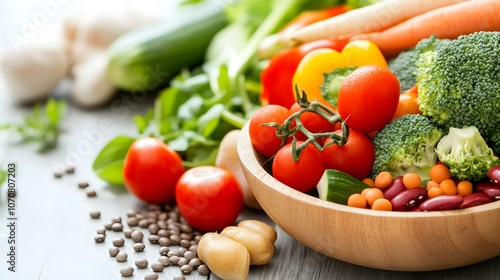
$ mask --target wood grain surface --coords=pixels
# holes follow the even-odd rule
[[[157,258],[159,245],[151,245],[145,240],[146,250],[141,253],[134,253],[129,242],[122,249],[130,254],[127,262],[119,263],[107,254],[113,237],[122,237],[122,232],[109,232],[105,243],[95,244],[96,230],[118,214],[123,220],[128,209],[145,209],[145,205],[132,196],[123,188],[108,185],[93,174],[91,166],[96,155],[109,140],[120,134],[135,135],[133,115],[144,113],[152,104],[154,95],[132,104],[124,102],[123,96],[117,96],[113,103],[94,110],[83,110],[70,103],[68,113],[62,123],[63,130],[58,147],[47,153],[39,154],[28,146],[14,142],[0,132],[0,169],[6,169],[7,163],[15,163],[17,171],[17,190],[15,212],[16,220],[16,272],[8,271],[9,238],[7,189],[5,184],[0,186],[0,279],[7,280],[128,279],[142,279],[151,269],[136,270],[133,277],[125,278],[120,276],[119,269],[128,265],[135,267],[133,261],[138,258],[147,258],[150,262]],[[246,208],[238,219],[255,218],[273,225],[278,233],[275,256],[267,265],[250,268],[249,279],[447,279],[500,279],[500,257],[469,266],[448,270],[419,273],[387,271],[358,266],[325,256],[299,243],[274,224],[264,212]],[[18,30],[23,15],[30,16],[39,9],[35,1],[17,1],[10,0],[0,2],[1,47],[9,47],[8,32]],[[0,79],[0,124],[7,122],[19,122],[31,111],[31,107],[18,105],[13,102]],[[57,179],[53,177],[54,167],[72,164],[76,173]],[[180,273],[178,267],[169,267],[159,274],[161,279],[171,279]],[[79,182],[89,182],[89,188],[96,191],[97,197],[88,198],[83,190],[77,187]],[[194,272],[186,279],[219,279],[214,274],[206,277]],[[56,94],[65,99],[68,83],[63,83]],[[74,9],[84,1],[67,1],[67,11]],[[99,220],[90,219],[90,211],[99,211],[103,214]],[[103,130],[103,120],[107,125]]]

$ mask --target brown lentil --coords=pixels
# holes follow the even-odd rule
[[[108,249],[109,255],[112,257],[116,257],[117,255],[120,251],[117,247],[112,247]]]
[[[154,273],[149,273],[144,276],[144,280],[155,280],[159,279],[159,278],[158,274]]]
[[[197,258],[197,253],[192,251],[189,251],[185,252],[183,256],[189,260],[191,260]]]
[[[131,235],[134,230],[130,228],[126,228],[128,229],[124,229],[123,232],[125,237],[127,238],[131,238]]]
[[[162,263],[165,267],[170,265],[171,263],[169,257],[165,256],[160,256],[158,259],[158,261]]]
[[[71,166],[70,166],[66,168],[66,173],[69,174],[73,174],[75,172],[75,168]]]
[[[192,244],[189,248],[188,247],[189,251],[197,252],[198,246],[197,244]]]
[[[135,260],[135,264],[138,269],[143,269],[147,267],[148,265],[148,261],[146,259],[142,258]]]
[[[126,267],[125,267],[121,269],[120,270],[120,274],[125,277],[129,277],[129,276],[133,275],[134,271],[134,269],[132,267],[128,266]]]
[[[150,225],[149,224],[147,219],[140,219],[138,223],[138,226],[142,228],[146,228]]]
[[[180,243],[181,239],[179,235],[171,235],[170,238],[171,243],[174,245],[178,245]]]
[[[210,271],[210,270],[206,264],[202,264],[198,266],[197,270],[200,275],[205,275],[203,276],[209,275]]]
[[[158,244],[159,242],[159,238],[161,238],[157,235],[150,235],[148,238],[149,242],[153,244]]]
[[[180,269],[182,273],[182,274],[186,275],[191,274],[192,270],[193,272],[193,267],[189,266],[191,265],[185,264],[187,265],[182,265],[180,268]]]
[[[86,197],[95,197],[97,195],[95,191],[93,190],[89,190],[91,191],[87,191],[86,195],[88,196]]]
[[[98,229],[96,230],[97,234],[101,234],[106,235],[106,229],[104,228],[100,228],[102,229]]]
[[[171,245],[171,242],[169,238],[167,237],[160,237],[158,241],[159,244],[163,246],[167,246]]]
[[[179,260],[180,260],[179,256],[171,256],[169,259],[171,264],[174,265],[178,265]]]
[[[113,223],[112,226],[112,230],[116,232],[122,231],[123,227],[124,226],[120,223]]]
[[[104,226],[105,229],[107,230],[111,230],[112,229],[112,225],[113,225],[110,221],[108,224],[107,222]]]
[[[193,228],[190,225],[186,224],[182,224],[180,227],[181,231],[185,233],[191,233],[193,232]]]
[[[140,252],[144,251],[145,247],[146,246],[142,243],[138,242],[134,244],[133,247],[134,251],[139,252]]]
[[[128,218],[127,219],[127,223],[130,227],[134,227],[138,225],[139,221],[139,219],[135,217],[130,217]]]
[[[193,267],[194,268],[196,268],[203,264],[204,263],[200,260],[202,259],[196,258],[194,258],[189,261],[189,265]]]
[[[178,275],[174,276],[173,280],[186,280],[185,276],[181,275]]]
[[[159,272],[163,271],[164,267],[164,265],[162,263],[157,261],[157,262],[152,263],[151,266],[152,270],[156,272]]]
[[[183,232],[181,232],[180,235],[181,239],[189,241],[193,239],[193,238],[192,234]]]
[[[97,234],[94,238],[94,239],[96,243],[100,243],[104,242],[105,238],[105,235],[103,234]]]
[[[188,250],[187,248],[183,247],[179,247],[177,250],[179,256],[184,256],[184,255]]]
[[[87,188],[89,185],[89,183],[85,182],[80,182],[79,184],[78,182],[78,187],[82,189]]]
[[[122,221],[121,217],[120,216],[117,216],[113,217],[111,221],[114,223],[121,223]]]
[[[60,172],[54,172],[54,177],[57,178],[61,178],[62,177],[62,173]]]
[[[169,251],[167,254],[168,257],[172,257],[175,256],[179,257],[179,253],[176,251]]]
[[[119,262],[125,262],[127,260],[128,256],[125,252],[119,252],[116,257],[116,260]]]
[[[101,215],[102,214],[98,211],[92,211],[94,212],[90,212],[90,217],[93,219],[99,219]]]
[[[180,246],[185,248],[189,248],[191,245],[192,244],[188,241],[190,240],[182,239],[179,243]]]
[[[147,209],[150,211],[152,211],[161,210],[162,208],[162,206],[154,204],[149,204]]]
[[[153,223],[152,225],[151,223],[148,227],[148,230],[150,234],[154,234],[155,235],[157,234],[159,230],[159,226],[157,224]]]
[[[141,231],[137,231],[137,230],[132,232],[131,237],[135,242],[141,242],[143,238],[143,233]]]
[[[113,245],[117,247],[121,247],[123,246],[125,242],[124,239],[120,238],[115,238],[112,242]]]
[[[137,211],[133,209],[131,209],[127,211],[127,217],[134,217],[137,213]]]
[[[167,254],[170,250],[170,248],[166,246],[162,246],[159,250],[159,254],[163,256],[167,256]]]
[[[181,267],[188,264],[189,262],[189,260],[188,259],[184,257],[180,257],[178,263],[176,264],[180,267]]]
[[[167,228],[167,222],[163,220],[161,220],[157,222],[157,224],[161,231],[162,230],[166,230]],[[163,231],[166,232],[168,231]]]

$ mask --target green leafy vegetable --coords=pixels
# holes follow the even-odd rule
[[[322,86],[321,85],[322,97],[326,100],[331,104],[336,107],[337,106],[339,90],[341,84],[348,75],[358,68],[356,66],[347,66],[349,67],[337,68],[324,74],[323,73],[324,78],[324,82]]]
[[[0,185],[6,180],[7,176],[7,172],[4,170],[0,170]]]
[[[110,183],[117,185],[122,185],[123,183],[122,171],[125,158],[129,148],[136,139],[131,137],[125,136],[118,136],[109,142],[100,152],[96,158],[93,164],[93,169],[96,174],[102,179]]]
[[[0,125],[0,129],[9,129],[17,133],[21,141],[32,144],[37,151],[43,152],[55,147],[57,143],[60,132],[59,125],[66,111],[67,106],[65,101],[57,101],[53,99],[49,99],[44,107],[44,109],[40,103],[35,104],[33,108],[32,113],[25,118],[23,123],[19,124],[8,124]]]

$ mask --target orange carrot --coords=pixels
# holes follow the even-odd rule
[[[496,0],[475,0],[456,4],[436,9],[412,18],[399,24],[380,32],[360,34],[352,37],[351,40],[359,39],[370,40],[376,44],[386,57],[391,57],[406,49],[413,47],[422,39],[435,35],[439,38],[446,39],[454,39],[461,35],[465,35],[479,31],[500,31],[500,1]]]
[[[466,1],[468,0],[386,0],[357,9],[352,10],[325,20],[320,21],[304,27],[292,33],[282,37],[280,43],[286,46],[294,45],[313,41],[321,39],[336,38],[345,38],[358,34],[383,30],[420,14],[442,7]]]

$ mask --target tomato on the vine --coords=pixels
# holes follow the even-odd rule
[[[279,105],[270,104],[272,105],[267,105],[260,108],[253,114],[249,121],[249,134],[251,142],[255,150],[266,157],[271,157],[276,153],[282,144],[282,140],[276,136],[276,127],[268,126],[262,126],[262,124],[275,122],[281,125],[287,119],[290,114],[289,109]]]
[[[128,150],[124,163],[123,170],[123,175],[125,186],[133,195],[146,202],[153,204],[160,204],[173,201],[175,198],[175,187],[178,180],[185,171],[182,160],[178,153],[160,140],[152,137],[147,137],[136,140]]]
[[[332,123],[318,114],[313,112],[305,112],[300,115],[300,120],[305,128],[312,133],[331,132],[336,130],[338,123]],[[300,105],[296,102],[290,107],[290,115],[302,109]],[[300,131],[294,135],[299,140],[303,140],[304,142],[308,138]],[[334,110],[336,109],[332,105],[326,104],[322,105],[327,106]]]
[[[301,152],[298,160],[294,161],[292,153],[293,143],[288,143],[279,150],[273,159],[272,168],[272,174],[277,180],[301,192],[308,192],[315,188],[321,177],[325,169],[323,157],[320,151],[311,144],[308,144],[305,149]],[[304,143],[303,141],[297,141],[296,146],[300,145]]]
[[[178,181],[175,192],[177,205],[180,213],[191,226],[203,231],[214,231],[221,230],[234,222],[240,213],[244,204],[244,200],[242,191],[235,176],[230,172],[222,168],[211,166],[199,166],[188,170],[184,173]]]
[[[400,85],[396,76],[388,69],[373,65],[359,67],[345,78],[340,87],[338,97],[338,112],[350,128],[363,133],[367,133],[382,129],[386,124],[390,122],[396,111],[398,104],[400,92]]]
[[[360,180],[365,179],[371,171],[375,158],[375,153],[373,145],[369,137],[364,134],[349,128],[349,134],[347,143],[342,146],[331,144],[322,151],[327,169],[335,169],[346,173]],[[329,143],[333,141],[330,137],[325,140],[324,146],[328,145]],[[341,129],[334,132],[339,135],[343,134]]]

